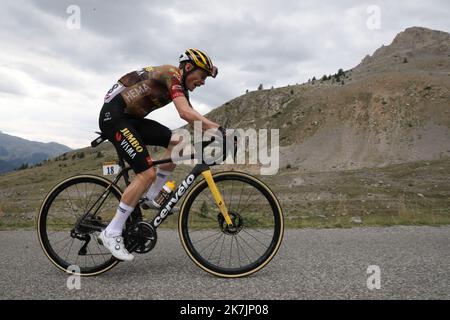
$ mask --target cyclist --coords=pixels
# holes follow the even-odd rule
[[[224,136],[225,130],[218,124],[209,120],[194,109],[189,100],[189,92],[205,84],[207,76],[216,77],[218,70],[207,55],[198,49],[188,49],[179,57],[179,67],[167,65],[144,68],[124,75],[106,94],[99,118],[99,126],[104,136],[113,143],[119,152],[135,171],[136,176],[131,183],[125,190],[120,201],[116,214],[105,230],[101,232],[98,239],[117,259],[124,261],[131,261],[134,257],[125,247],[122,235],[122,230],[127,219],[145,192],[145,204],[149,207],[158,207],[154,200],[164,185],[168,177],[175,168],[176,164],[170,163],[160,165],[156,171],[152,166],[152,159],[145,145],[161,146],[167,149],[163,157],[170,157],[172,150],[180,141],[171,138],[172,134],[171,130],[158,122],[143,118],[151,112],[173,102],[181,118],[192,125],[194,121],[202,121],[202,130],[217,129]]]

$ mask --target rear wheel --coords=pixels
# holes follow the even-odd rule
[[[78,269],[80,275],[90,276],[97,275],[109,270],[117,265],[119,261],[115,259],[107,249],[97,243],[97,236],[106,227],[115,215],[121,196],[121,190],[108,180],[98,176],[90,175],[81,175],[66,179],[53,188],[46,197],[41,207],[37,220],[38,237],[42,248],[47,256],[54,265],[63,271],[70,272]]]
[[[277,199],[273,193],[263,182],[248,174],[233,171],[214,174],[213,178],[224,200],[233,223],[232,227],[228,226],[215,203],[205,180],[200,181],[188,194],[182,206],[179,218],[179,231],[182,244],[188,255],[203,270],[220,277],[243,277],[258,271],[268,264],[275,255],[281,245],[284,229],[282,209]]]

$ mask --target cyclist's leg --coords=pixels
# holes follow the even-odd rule
[[[130,117],[123,113],[123,105],[120,100],[114,99],[103,107],[100,118],[100,128],[105,136],[113,143],[119,153],[124,159],[132,167],[137,175],[123,193],[119,207],[115,216],[107,228],[107,233],[112,236],[119,236],[128,217],[134,209],[145,191],[146,191],[155,178],[156,174],[155,170],[151,166],[152,162],[144,141],[140,134],[134,127]],[[102,114],[104,115],[103,119],[109,119],[106,121],[102,120]]]
[[[140,134],[133,126],[131,122],[126,119],[123,119],[117,123],[112,133],[107,136],[110,141],[112,141],[118,151],[127,163],[128,162],[136,174],[136,176],[130,184],[125,190],[122,196],[122,201],[129,206],[134,208],[143,194],[148,188],[155,178],[156,174],[155,169],[151,167],[152,161],[145,145],[145,143]]]
[[[133,119],[132,122],[134,126],[141,135],[147,145],[160,146],[166,148],[163,158],[170,158],[172,150],[178,142],[178,140],[171,140],[172,134],[170,129],[155,121],[147,119]],[[156,172],[156,179],[149,189],[146,195],[146,204],[150,205],[152,200],[158,195],[168,178],[172,173],[176,166],[174,163],[166,163],[159,166]]]
[[[116,214],[105,230],[100,234],[99,238],[104,246],[118,259],[126,261],[131,261],[134,257],[126,250],[122,235],[122,231],[128,218],[134,210],[139,200],[155,178],[156,174],[154,168],[151,167],[151,159],[143,141],[139,134],[125,118],[118,122],[113,130],[107,130],[109,134],[107,136],[110,141],[114,144],[120,154],[130,165],[136,173],[135,177],[124,191],[118,208]]]

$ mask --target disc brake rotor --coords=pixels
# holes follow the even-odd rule
[[[218,217],[219,226],[221,229],[225,234],[234,235],[238,234],[242,229],[243,227],[243,219],[239,213],[230,211],[228,213],[230,217],[232,222],[232,226],[229,226],[225,220],[225,219],[221,213],[219,213],[217,219]]]

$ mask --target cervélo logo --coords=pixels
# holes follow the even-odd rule
[[[160,213],[155,219],[153,223],[155,227],[159,226],[165,217],[169,214],[173,207],[179,200],[194,181],[196,177],[192,174],[191,174],[183,181],[181,185],[177,190],[174,195],[169,201],[164,208]]]

